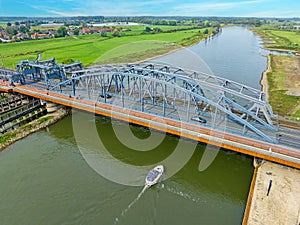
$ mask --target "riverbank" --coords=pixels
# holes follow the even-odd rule
[[[268,73],[271,72],[270,56],[271,55],[267,55],[267,69],[262,73],[262,77],[260,83],[262,87],[262,91],[266,94],[266,98],[268,101],[269,97],[269,88],[267,76]]]
[[[261,82],[262,91],[266,93],[266,96],[269,102],[272,107],[274,113],[282,117],[283,118],[296,121],[300,121],[300,57],[297,50],[293,49],[288,49],[289,46],[283,46],[280,48],[276,42],[279,38],[278,37],[273,40],[275,36],[272,35],[271,31],[258,30],[260,29],[251,29],[263,39],[263,48],[274,51],[285,52],[289,52],[290,55],[283,56],[285,55],[267,54],[267,68],[262,74]],[[264,40],[266,37],[268,41]],[[284,42],[278,42],[282,44]]]
[[[288,119],[299,121],[300,119],[300,56],[290,56],[268,55],[268,66],[267,70],[263,73],[261,82],[263,91],[267,94],[269,103],[270,103],[275,114]]]
[[[249,213],[251,208],[253,197],[253,193],[255,186],[257,177],[257,173],[259,165],[259,164],[256,163],[256,159],[255,157],[253,162],[254,166],[254,170],[250,187],[249,191],[246,205],[244,213],[244,217],[243,220],[242,225],[247,225],[247,224],[249,217]]]
[[[17,141],[26,137],[31,134],[47,127],[55,123],[63,118],[69,114],[69,110],[64,108],[61,108],[55,112],[46,114],[46,115],[39,118],[27,124],[6,133],[1,136],[3,143],[0,143],[0,152],[2,151],[9,146]]]
[[[298,225],[300,222],[300,204],[299,206],[300,199],[300,171],[296,169],[265,161],[255,169],[255,171],[250,190],[243,225],[258,225],[262,224],[264,225],[283,224],[281,225],[290,224]]]
[[[221,32],[221,28],[217,33],[211,33],[206,36],[202,37],[195,38],[190,42],[185,44],[179,45],[174,44],[172,45],[176,47],[175,48],[163,53],[158,54],[154,56],[151,56],[145,59],[139,59],[133,63],[144,63],[149,61],[154,60],[158,58],[170,55],[176,52],[196,45],[203,41],[205,41],[211,38],[212,38],[220,32]]]
[[[212,36],[212,31],[208,34],[203,36],[199,33],[197,33],[181,40],[181,43],[177,44],[171,43],[167,43],[164,47],[159,46],[155,51],[147,52],[149,51],[148,47],[139,54],[137,52],[128,55],[128,47],[130,46],[125,45],[126,51],[119,51],[121,48],[117,48],[118,52],[123,52],[121,55],[114,55],[114,52],[109,52],[115,57],[109,59],[114,61],[106,61],[106,63],[118,63],[124,59],[128,61],[129,59],[136,63],[140,63],[155,59],[165,55],[171,54],[179,50],[198,43],[203,40]],[[13,143],[27,136],[56,122],[65,116],[66,113],[60,110],[53,114],[48,114],[45,116],[19,128],[7,133],[3,135],[2,140],[0,140],[0,152]],[[140,44],[139,42],[137,47],[136,45],[137,43],[133,43],[135,49],[140,49],[145,43]],[[157,44],[157,41],[152,42],[146,42],[147,45],[152,44]],[[47,119],[47,123],[45,120],[43,123],[37,122],[42,120],[46,118],[50,118],[52,119]],[[158,45],[160,45],[164,42],[160,41]]]

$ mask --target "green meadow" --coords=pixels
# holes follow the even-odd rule
[[[42,53],[42,59],[48,59],[52,57],[55,57],[57,61],[61,63],[72,60],[73,61],[80,60],[85,66],[97,63],[111,63],[132,62],[144,60],[158,55],[167,53],[175,49],[193,44],[204,38],[211,33],[211,28],[209,34],[204,34],[205,28],[201,29],[193,29],[181,31],[176,31],[151,34],[140,34],[144,27],[140,26],[136,28],[132,28],[131,35],[121,33],[121,37],[114,37],[110,34],[106,37],[101,37],[100,34],[85,35],[79,36],[50,39],[25,41],[21,42],[0,44],[0,53],[4,66],[8,68],[15,68],[17,63],[21,60],[34,60],[37,56],[38,53]],[[168,30],[168,27],[163,29]]]
[[[300,71],[299,56],[285,56],[271,55],[270,60],[271,70],[267,74],[269,89],[269,101],[272,106],[274,112],[279,115],[284,116],[291,119],[300,120],[300,106],[299,85],[300,81],[299,72]],[[275,43],[269,44],[265,47],[277,49],[292,50],[299,52],[300,50],[300,33],[295,31],[287,31],[256,28],[255,30],[258,34],[264,38],[269,38]]]
[[[277,114],[282,116],[286,116],[291,119],[299,120],[300,116],[300,96],[290,93],[299,93],[298,83],[300,82],[299,73],[296,69],[295,65],[298,63],[298,58],[289,56],[284,56],[270,55],[270,61],[272,70],[269,72],[267,74],[269,89],[269,101],[272,106],[273,111]]]
[[[283,31],[277,30],[273,30],[270,32],[278,36],[285,37],[291,41],[292,43],[296,43],[300,45],[300,34],[299,32],[291,31]]]
[[[269,38],[273,40],[275,42],[272,44],[268,44],[267,47],[278,49],[283,49],[300,51],[300,33],[296,31],[291,31],[277,30],[261,28],[256,28],[255,31],[261,36],[265,38]]]

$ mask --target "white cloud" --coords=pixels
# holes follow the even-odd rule
[[[244,5],[256,4],[259,3],[266,2],[266,0],[248,0],[248,1],[230,2],[209,3],[192,3],[177,5],[176,8],[193,8],[212,9],[220,9],[227,8],[227,9],[236,7]]]
[[[199,3],[194,3],[180,4],[173,7],[173,12],[181,12],[181,14],[188,15],[203,15],[203,12],[205,15],[209,14],[211,15],[218,12],[218,11],[222,11],[236,8],[238,7],[259,4],[270,0],[247,0],[249,1],[229,2],[219,2],[213,3],[209,2]]]
[[[135,0],[130,1],[112,0],[91,0],[87,1],[79,0],[59,0],[69,7],[67,8],[60,7],[61,4],[53,4],[53,0],[46,0],[44,1],[38,1],[37,4],[31,3],[30,7],[34,8],[38,12],[44,16],[82,16],[93,15],[116,16],[162,15],[169,16],[175,15],[182,16],[242,16],[265,17],[291,17],[300,15],[299,11],[297,9],[293,10],[289,9],[287,10],[281,9],[277,11],[274,9],[267,11],[263,11],[263,9],[267,9],[271,6],[275,5],[276,0],[246,0],[242,1],[228,0],[228,2],[221,0],[213,0],[214,2],[207,0],[197,0],[197,2],[191,3],[184,3],[184,1],[172,0],[147,0],[143,1]],[[22,3],[28,5],[28,2]]]
[[[300,10],[296,9],[295,10],[291,10],[277,9],[278,10],[274,10],[260,11],[249,14],[248,16],[253,17],[276,17],[287,18],[298,17],[299,19],[300,11]]]

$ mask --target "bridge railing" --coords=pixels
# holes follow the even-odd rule
[[[275,117],[267,101],[263,92],[239,83],[212,75],[188,70],[171,66],[150,63],[106,65],[96,66],[83,69],[79,63],[60,66],[53,59],[46,61],[23,61],[18,64],[19,73],[0,70],[0,75],[4,74],[12,80],[19,80],[22,84],[30,80],[29,84],[36,85],[32,82],[38,82],[39,87],[73,96],[120,106],[163,116],[175,118],[193,123],[196,121],[214,129],[219,129],[220,124],[224,121],[228,124],[226,130],[233,132],[238,131],[241,136],[252,136],[270,142],[276,142],[276,138],[270,133],[279,129],[271,121]],[[70,73],[71,77],[66,77],[66,70]],[[30,75],[40,78],[35,80]]]
[[[55,86],[49,89],[70,95],[79,96],[96,101],[113,104],[127,108],[135,107],[135,109],[152,113],[158,113],[162,116],[175,118],[191,122],[191,118],[200,115],[208,119],[211,127],[218,129],[217,125],[219,120],[227,120],[240,128],[231,130],[240,130],[240,135],[255,135],[260,138],[270,142],[275,142],[274,139],[262,131],[263,129],[270,130],[276,130],[277,128],[246,108],[243,107],[236,102],[225,96],[223,92],[209,86],[202,85],[186,77],[166,74],[155,71],[148,72],[146,69],[147,75],[140,70],[136,70],[132,68],[115,68],[111,71],[107,68],[102,67],[79,71],[81,75],[75,75],[70,79]],[[174,112],[179,113],[176,117]]]

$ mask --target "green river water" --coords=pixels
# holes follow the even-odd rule
[[[109,118],[94,117],[86,113],[74,112],[73,116],[69,116],[46,129],[31,135],[15,143],[0,154],[0,225],[108,225],[112,224],[135,225],[237,225],[241,224],[253,172],[252,158],[243,155],[182,139],[177,137],[116,121],[112,122]],[[259,82],[262,71],[266,68],[266,58],[261,55],[258,37],[243,27],[229,27],[223,29],[222,33],[210,40],[191,47],[194,52],[206,62],[214,73],[239,81],[247,82],[251,86],[259,88]],[[149,168],[161,162],[166,166],[166,175],[162,182],[143,192],[143,182]],[[208,167],[199,169],[201,159],[206,159]],[[215,158],[213,152],[218,152]]]
[[[31,135],[23,140],[17,142],[0,154],[0,225],[30,225],[39,224],[48,225],[59,224],[63,225],[80,224],[106,224],[128,224],[132,225],[147,224],[174,225],[178,224],[231,225],[241,223],[253,170],[251,158],[232,153],[228,151],[220,151],[211,165],[205,170],[201,172],[197,169],[205,148],[205,144],[197,144],[193,155],[188,162],[178,173],[144,192],[137,200],[143,186],[131,186],[119,184],[104,178],[93,170],[84,159],[74,137],[72,125],[72,117],[70,116],[45,130]],[[97,117],[95,123],[91,120],[86,123],[96,124],[100,138],[104,140],[105,146],[113,156],[129,164],[142,165],[155,163],[170,155],[178,143],[178,138],[173,136],[160,133],[155,134],[164,136],[162,143],[151,151],[141,152],[129,149],[120,142],[114,133],[110,119]],[[149,130],[141,127],[131,126],[131,130],[139,139],[146,139],[149,135]],[[128,126],[120,122],[114,122],[115,126]],[[94,140],[88,140],[89,135],[87,133],[87,139],[90,144]],[[137,180],[144,180],[142,174]],[[182,140],[188,144],[192,141]]]

